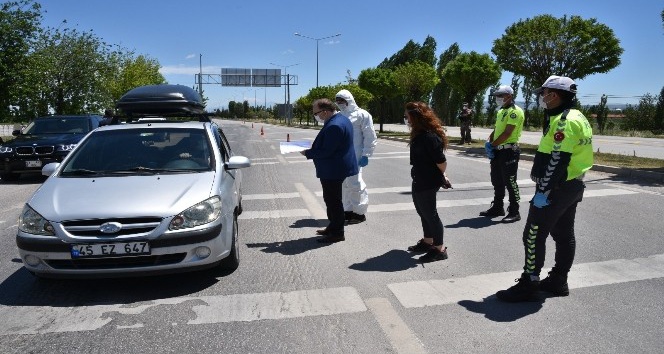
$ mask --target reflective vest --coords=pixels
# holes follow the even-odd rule
[[[566,180],[571,180],[583,175],[588,170],[592,167],[593,163],[592,130],[591,125],[583,114],[579,111],[575,109],[565,111],[558,115],[550,117],[550,121],[547,130],[541,139],[537,151],[549,155],[557,151],[563,152],[571,154],[571,159],[566,171],[567,173]]]
[[[522,132],[523,124],[525,119],[523,110],[518,106],[511,104],[510,106],[500,109],[497,114],[493,138],[495,139],[503,133],[508,125],[514,125],[515,127],[510,136],[502,144],[511,144],[518,143]]]

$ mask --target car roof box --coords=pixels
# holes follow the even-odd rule
[[[131,90],[124,94],[116,103],[116,107],[128,115],[159,114],[165,115],[170,114],[201,114],[205,113],[203,101],[198,92],[188,86],[180,85],[163,84],[161,85],[151,85],[138,87]]]

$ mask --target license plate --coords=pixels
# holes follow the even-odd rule
[[[72,258],[110,257],[126,256],[131,255],[150,255],[150,247],[148,242],[128,242],[126,243],[110,243],[88,244],[75,244],[71,246],[71,254]]]
[[[42,167],[42,161],[38,160],[37,161],[33,161],[27,160],[29,161],[25,161],[25,163],[26,167],[31,168],[37,168]]]

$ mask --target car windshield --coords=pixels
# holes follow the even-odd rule
[[[155,128],[127,129],[103,131],[97,131],[90,136],[73,152],[71,157],[61,169],[61,176],[89,176],[129,174],[177,173],[210,171],[213,163],[210,145],[204,130],[199,129]]]
[[[52,118],[37,119],[28,125],[23,133],[28,135],[49,134],[83,133],[87,133],[91,130],[90,125],[87,119],[61,117],[63,118]]]

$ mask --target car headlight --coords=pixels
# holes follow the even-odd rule
[[[221,211],[221,199],[217,195],[206,200],[194,205],[175,216],[170,223],[169,230],[179,230],[194,227],[212,222],[219,218]]]
[[[38,213],[28,205],[26,204],[23,209],[18,222],[18,229],[23,232],[31,234],[37,235],[54,236],[54,229],[50,222],[44,218]]]
[[[66,144],[64,145],[59,145],[56,147],[56,151],[67,152],[68,152],[74,149],[77,145],[78,144]]]
[[[11,147],[4,146],[0,146],[0,153],[11,153],[13,151]]]

